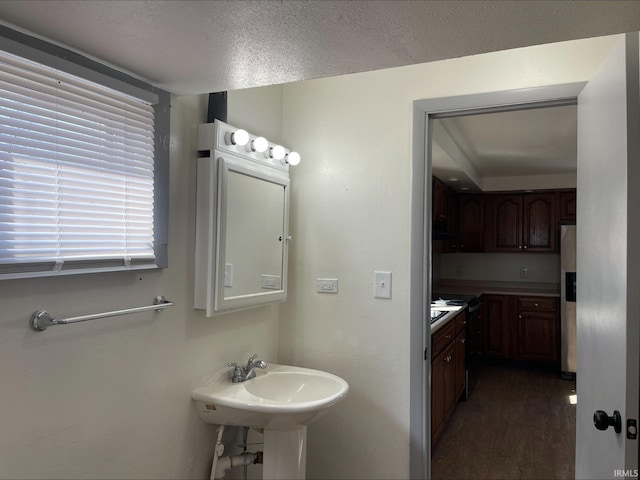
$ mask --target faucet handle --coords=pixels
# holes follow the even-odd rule
[[[253,354],[255,355],[251,356],[247,362],[247,366],[250,366],[253,362],[258,356],[258,354]]]

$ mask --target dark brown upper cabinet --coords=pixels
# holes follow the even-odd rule
[[[458,250],[461,252],[483,252],[485,235],[484,220],[485,209],[484,204],[485,196],[480,194],[464,194],[459,196],[459,227]]]
[[[432,210],[433,217],[432,220],[434,224],[443,225],[447,224],[447,186],[442,181],[435,177],[433,177],[433,182],[432,184],[433,188],[432,203],[433,201]]]
[[[561,191],[557,192],[558,212],[558,222],[570,224],[576,224],[576,189],[567,191]]]
[[[446,231],[449,236],[445,243],[445,252],[457,252],[458,248],[459,230],[459,196],[453,189],[449,188],[447,190],[447,227]]]
[[[556,198],[554,193],[537,194],[532,193],[524,195],[524,201],[523,205],[524,209],[523,250],[533,252],[556,252],[556,234],[557,230],[556,215]]]
[[[523,195],[497,195],[492,197],[493,211],[493,220],[491,230],[491,250],[495,252],[517,252],[522,251],[523,200]]]
[[[556,194],[552,193],[530,193],[519,195],[493,195],[492,200],[490,241],[491,251],[496,252],[556,252]]]

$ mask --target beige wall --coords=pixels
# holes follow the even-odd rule
[[[412,101],[416,100],[588,80],[613,43],[611,39],[571,42],[554,46],[542,46],[393,69],[296,83],[284,86],[283,135],[286,144],[302,153],[303,161],[292,173],[292,237],[290,268],[291,289],[289,300],[281,307],[280,332],[280,360],[326,370],[344,377],[351,385],[349,397],[322,420],[309,426],[308,474],[310,478],[407,478],[409,474],[409,270]],[[373,299],[373,270],[393,271],[392,300]],[[339,278],[339,294],[333,295],[315,293],[316,277]]]
[[[211,318],[193,309],[195,210],[195,145],[197,124],[206,120],[206,96],[172,97],[171,119],[169,268],[161,271],[110,273],[0,282],[1,327],[0,344],[0,405],[2,429],[0,436],[0,478],[209,478],[215,427],[204,425],[197,417],[189,394],[229,361],[239,361],[258,351],[268,362],[277,360],[279,305]],[[268,125],[264,134],[279,138],[281,126],[281,87],[230,94],[229,113],[234,122],[254,128],[256,118]],[[177,305],[159,314],[140,314],[56,327],[40,333],[29,331],[28,320],[33,310],[46,309],[58,318],[149,304],[157,294],[164,294]],[[244,95],[259,101],[248,108]]]

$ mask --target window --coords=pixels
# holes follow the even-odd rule
[[[62,49],[12,31],[0,29],[0,186],[0,278],[52,275],[96,271],[166,267],[167,165],[167,146],[161,140],[168,132],[168,94],[67,51],[63,60],[58,54]],[[31,58],[20,55],[26,51]]]

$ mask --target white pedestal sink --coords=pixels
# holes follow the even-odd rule
[[[207,385],[194,390],[192,395],[199,416],[205,423],[236,426],[248,426],[264,429],[264,456],[263,479],[304,479],[306,462],[306,425],[323,415],[331,407],[346,397],[349,387],[346,381],[330,373],[299,367],[271,364],[266,369],[257,371],[255,378],[239,383],[231,383],[231,370],[225,369],[217,373]]]

